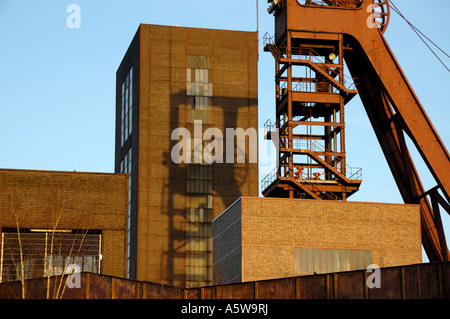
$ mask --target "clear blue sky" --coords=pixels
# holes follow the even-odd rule
[[[41,0],[0,0],[0,168],[105,172],[113,172],[114,158],[115,72],[140,23],[252,31],[256,30],[256,0],[231,0],[227,1],[207,0]],[[450,147],[450,103],[448,98],[450,75],[400,17],[392,12],[390,24],[385,35],[394,53],[445,144]],[[361,189],[351,200],[402,203],[400,196],[359,98],[355,98],[348,106],[346,111],[347,133],[347,156],[349,165],[363,168],[363,183]],[[448,53],[450,49],[450,0],[393,0],[395,4],[412,23]],[[262,50],[262,37],[266,31],[273,34],[273,17],[266,12],[267,0],[260,0],[259,6],[260,55],[259,68],[259,115],[260,129],[267,119],[274,120],[273,75],[273,57]],[[66,26],[67,6],[72,3],[79,5],[81,12],[81,29],[71,29]],[[424,174],[423,183],[430,188],[436,185]],[[445,217],[445,227],[450,235],[449,218]],[[268,167],[261,167],[261,175],[267,174]],[[450,60],[441,54],[444,61],[450,66]],[[416,161],[419,171],[424,164]]]

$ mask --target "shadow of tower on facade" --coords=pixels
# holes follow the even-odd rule
[[[123,171],[125,155],[132,152],[129,169],[131,173],[129,233],[130,278],[160,282],[173,285],[190,287],[212,283],[212,244],[211,221],[242,195],[258,196],[258,163],[249,163],[249,143],[251,139],[247,138],[245,148],[246,159],[244,163],[226,163],[225,142],[223,150],[224,163],[195,163],[195,150],[191,148],[192,163],[175,163],[172,158],[172,149],[181,141],[177,138],[171,139],[173,130],[184,128],[191,134],[192,145],[205,146],[212,141],[203,141],[203,133],[209,128],[214,128],[223,133],[223,139],[227,138],[227,128],[257,129],[258,123],[257,108],[257,32],[247,32],[145,25],[141,25],[118,71],[117,90],[122,91],[121,83],[126,82],[126,75],[133,68],[131,136],[116,152],[116,171]],[[121,130],[126,128],[121,114],[122,104],[128,102],[117,94],[117,103],[116,145],[120,145]],[[201,134],[194,140],[194,123],[201,120]],[[239,144],[236,140],[232,152],[237,156]],[[211,154],[218,155],[215,149]]]

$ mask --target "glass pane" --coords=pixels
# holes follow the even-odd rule
[[[186,176],[187,180],[192,179],[191,176],[191,166],[189,166],[188,165],[187,170]]]
[[[188,68],[192,68],[194,67],[193,64],[192,59],[193,61],[193,56],[189,56],[191,55],[187,56],[187,66]]]
[[[194,70],[195,74],[194,81],[195,83],[199,83],[200,79],[200,70],[198,69],[196,69]]]
[[[211,166],[203,166],[204,172],[204,179],[206,180],[210,180],[209,175],[210,169],[211,171]]]
[[[366,251],[365,254],[365,268],[367,268],[371,263],[371,253],[370,251]]]
[[[130,133],[132,130],[132,108],[130,108],[129,113],[129,118],[128,116],[129,121]]]
[[[333,266],[333,251],[331,250],[327,250],[327,272],[332,272],[334,271]]]
[[[213,92],[212,89],[212,83],[210,83],[209,86],[208,91],[209,95],[207,96],[211,97]]]
[[[196,180],[200,180],[201,178],[201,166],[197,165],[196,167],[195,165],[195,178]],[[197,141],[198,144],[197,145],[196,151],[201,152],[202,147],[201,142],[202,141]]]
[[[320,256],[321,254],[320,249],[314,249],[314,272],[315,274],[319,274],[320,272]]]
[[[313,249],[307,249],[307,274],[313,274],[314,272],[314,256]]]
[[[346,252],[345,269],[346,271],[350,271],[351,270],[352,258],[352,252],[353,251],[349,250],[347,251]]]
[[[186,188],[187,193],[192,193],[193,191],[193,181],[191,180],[187,180],[187,190]]]
[[[339,270],[341,271],[345,271],[345,250],[340,250],[339,253]]]
[[[199,191],[199,180],[195,180],[193,181],[194,183],[194,193],[198,193]]]
[[[205,57],[203,56],[198,56],[197,59],[198,67],[200,68],[204,68],[205,64]]]
[[[337,250],[333,250],[333,262],[334,268],[333,272],[338,272],[340,268],[339,265],[339,251]]]
[[[320,273],[326,273],[327,271],[327,250],[323,249],[321,251],[321,260]]]
[[[195,210],[194,208],[190,208],[190,222],[195,222]]]
[[[295,274],[297,275],[301,274],[300,261],[300,248],[295,248],[294,250],[295,268]]]
[[[188,67],[187,69],[186,76],[188,84],[190,84],[191,80],[191,68]],[[188,58],[189,60],[189,57]]]
[[[130,91],[129,89],[130,93],[130,104],[132,99],[133,98],[131,98],[133,94],[133,90],[132,92],[133,89],[132,82],[130,79]]]
[[[125,111],[125,99],[124,95],[122,95],[121,104],[121,119],[123,122]]]
[[[352,270],[356,270],[359,269],[358,266],[358,253],[357,251],[353,251],[352,258]]]
[[[364,269],[365,267],[365,252],[363,251],[359,251],[358,254],[359,262],[358,260],[359,268],[360,269]]]
[[[199,216],[198,221],[199,223],[203,223],[204,221],[204,210],[205,209],[201,208],[197,211],[199,212]]]
[[[307,249],[303,248],[301,250],[301,260],[300,258],[301,264],[301,273],[302,275],[306,275],[308,273],[307,266]]]
[[[204,180],[199,180],[199,182],[200,186],[199,191],[201,194],[205,194],[207,189],[206,185]],[[206,200],[205,201],[206,203]]]
[[[210,209],[212,209],[212,195],[208,195],[207,202],[208,200],[207,207]]]

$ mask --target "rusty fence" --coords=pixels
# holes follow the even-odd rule
[[[381,268],[379,272],[379,288],[369,288],[368,284],[371,274],[365,270],[267,280],[225,285],[186,289],[153,283],[132,280],[90,273],[80,273],[80,287],[66,289],[63,298],[68,299],[210,299],[354,299],[448,299],[450,295],[450,262],[443,263],[429,263],[397,267]],[[27,299],[46,299],[47,278],[40,278],[26,281]],[[21,299],[21,285],[19,281],[0,284],[0,299]],[[51,278],[50,289],[54,286],[52,281],[57,278]]]

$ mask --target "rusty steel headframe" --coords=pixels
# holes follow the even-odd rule
[[[269,0],[270,6],[268,11],[275,15],[275,34],[273,38],[266,37],[265,50],[274,54],[276,65],[276,127],[278,131],[280,150],[278,171],[263,186],[263,196],[295,197],[299,193],[311,198],[334,200],[345,200],[346,196],[357,190],[358,184],[346,179],[345,162],[345,135],[344,106],[355,91],[359,94],[400,192],[405,203],[421,205],[422,243],[430,261],[446,261],[450,260],[440,215],[440,207],[450,213],[450,156],[383,35],[389,23],[390,13],[389,0]],[[300,154],[309,156],[309,169],[323,169],[326,175],[320,189],[312,187],[318,184],[300,179],[294,156]],[[427,191],[423,186],[405,140],[405,134],[409,137],[437,185]],[[294,131],[302,125],[324,126],[324,134],[298,134]],[[350,90],[345,81],[346,76],[343,72],[344,60],[356,87]],[[292,72],[293,67],[300,65],[310,71],[309,76],[301,77]],[[337,141],[336,134],[340,134],[339,149],[331,150],[324,146]],[[300,85],[306,86],[314,82],[314,89],[307,92],[295,89]],[[318,123],[312,120],[316,116],[326,119]],[[331,187],[334,182],[341,188],[337,191]],[[333,111],[341,118],[329,118]],[[329,193],[339,196],[322,196]],[[309,141],[305,145],[301,146],[303,140]]]

